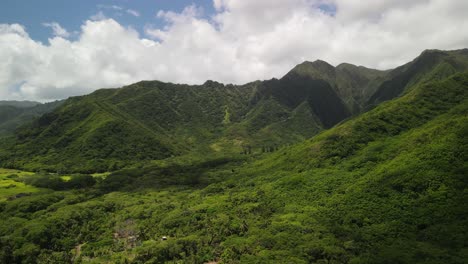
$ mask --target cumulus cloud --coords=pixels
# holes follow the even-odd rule
[[[48,23],[43,23],[42,25],[46,27],[50,27],[53,31],[54,36],[56,36],[66,38],[70,36],[71,35],[66,29],[62,27],[56,22],[52,22]]]
[[[146,27],[142,36],[133,28],[124,26],[112,19],[107,19],[102,13],[83,24],[78,39],[71,41],[57,34],[45,45],[30,38],[25,29],[20,24],[0,25],[0,90],[0,98],[48,100],[87,93],[101,87],[116,87],[145,79],[153,79],[183,83],[203,83],[207,78],[223,82],[241,83],[261,79],[280,77],[295,65],[305,60],[323,59],[333,64],[345,62],[383,69],[391,68],[407,62],[427,48],[452,49],[468,47],[468,32],[459,29],[468,28],[468,1],[446,0],[385,1],[333,0],[214,0],[215,14],[208,17],[201,8],[194,5],[187,7],[182,12],[160,11],[156,15],[167,23],[163,28]]]

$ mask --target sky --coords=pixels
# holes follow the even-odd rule
[[[48,101],[86,94],[100,88],[120,87],[142,80],[158,80],[177,83],[200,84],[209,79],[225,83],[241,84],[260,79],[280,78],[296,65],[304,61],[324,60],[334,65],[344,62],[380,69],[390,69],[410,61],[426,49],[440,49],[447,50],[468,48],[468,1],[454,0],[261,0],[203,0],[199,1],[177,0],[88,0],[74,1],[52,0],[33,1],[29,0],[1,0],[0,8],[0,100],[27,100]]]

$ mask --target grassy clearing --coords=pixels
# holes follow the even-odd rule
[[[97,173],[89,174],[93,177],[97,179],[104,179],[111,173],[109,172],[105,172],[101,173]],[[73,175],[61,175],[60,178],[61,179],[66,182],[70,181],[73,177]]]
[[[72,177],[68,175],[67,175],[60,176],[60,180],[61,178],[62,180],[68,182],[66,181],[70,181]]]
[[[18,170],[0,168],[0,201],[5,201],[10,197],[22,193],[32,193],[40,191],[40,189],[29,185],[24,184],[24,183],[16,181],[13,179],[35,174],[31,172],[20,171]]]
[[[111,172],[105,172],[101,173],[94,173],[90,175],[93,176],[95,178],[105,179],[110,173]]]

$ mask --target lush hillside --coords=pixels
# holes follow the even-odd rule
[[[28,123],[44,114],[52,111],[64,101],[59,101],[41,104],[42,103],[27,101],[0,101],[0,137],[10,136],[14,133],[17,128]]]
[[[23,109],[8,105],[0,105],[0,123],[3,124],[16,117],[22,113],[23,111]]]
[[[399,96],[410,88],[419,83],[428,82],[434,80],[441,80],[455,73],[468,70],[468,49],[463,49],[461,50],[448,51],[432,50],[426,50],[418,57],[412,61],[389,72],[382,82],[378,86],[375,92],[370,98],[367,104],[372,105],[376,105],[383,101],[389,100]]]
[[[334,67],[326,62],[319,60],[312,62],[305,62],[297,66],[288,73],[305,77],[315,80],[322,80],[328,83],[340,97],[346,105],[349,111],[354,114],[358,114],[365,110],[382,102],[400,96],[411,87],[419,83],[429,82],[435,80],[441,80],[455,73],[468,70],[468,49],[461,49],[452,51],[430,50],[425,51],[411,62],[391,70],[383,71],[376,70],[350,64],[344,63]]]
[[[374,106],[380,102],[400,96],[419,84],[442,79],[454,73],[468,69],[468,54],[466,50],[448,51],[427,50],[413,61],[391,71],[379,71],[344,63],[334,67],[323,61],[305,62],[297,66],[280,79],[253,82],[242,86],[228,85],[208,81],[202,85],[186,85],[149,81],[144,81],[118,89],[103,89],[86,96],[70,98],[60,107],[51,112],[58,103],[40,105],[30,108],[21,108],[5,105],[0,107],[0,132],[10,133],[20,125],[43,113],[49,113],[24,126],[17,131],[15,138],[0,143],[0,166],[36,170],[83,172],[111,171],[137,163],[146,164],[151,161],[182,155],[222,157],[238,153],[251,154],[274,150],[286,145],[302,141],[348,118]]]
[[[4,146],[0,157],[4,167],[23,168],[30,170],[69,171],[89,172],[114,170],[132,164],[186,154],[223,156],[243,152],[250,153],[278,147],[303,140],[312,136],[322,129],[331,127],[351,115],[342,100],[327,82],[289,74],[282,79],[250,83],[242,86],[226,85],[211,81],[201,85],[192,86],[150,81],[144,81],[118,89],[103,89],[86,96],[70,98],[63,105],[52,112],[42,116],[30,125],[21,128],[16,134],[16,139],[11,141],[9,146]]]
[[[213,261],[220,263],[465,263],[467,258],[468,220],[467,193],[468,73],[462,73],[445,79],[416,84],[408,88],[403,96],[381,104],[368,112],[344,122],[310,139],[289,147],[284,147],[271,154],[233,155],[228,158],[207,160],[209,156],[176,157],[145,166],[126,169],[112,173],[106,177],[81,175],[62,176],[53,174],[11,175],[3,177],[37,188],[49,187],[55,190],[43,190],[0,203],[0,261],[6,263],[81,263],[202,263]],[[304,103],[296,104],[294,93],[284,101],[276,100],[279,91],[272,89],[262,98],[248,101],[267,110],[296,107],[296,114],[322,122]],[[261,119],[242,118],[242,110],[229,110],[220,115],[226,123],[248,122],[245,127],[262,126]],[[101,98],[109,98],[115,108],[119,108],[118,94],[133,91],[129,88],[99,91]],[[190,119],[193,125],[203,121],[203,116],[194,111]],[[265,94],[264,88],[258,87],[245,94]],[[142,86],[137,87],[148,92],[148,98],[153,90]],[[107,109],[100,116],[114,117]],[[65,112],[73,103],[59,109]],[[271,113],[273,121],[280,111]],[[170,117],[167,122],[177,122]]]
[[[0,100],[0,106],[12,106],[18,108],[28,108],[36,106],[41,104],[41,103],[33,101],[13,101],[15,100],[10,101],[4,100]]]
[[[351,113],[356,114],[360,113],[367,105],[366,104],[368,100],[373,94],[377,88],[390,71],[382,71],[366,68],[362,66],[357,66],[347,63],[343,63],[335,67],[321,60],[318,60],[313,62],[305,62],[300,64],[290,71],[287,75],[297,75],[315,80],[321,80],[327,82],[340,97],[344,102],[347,108]]]

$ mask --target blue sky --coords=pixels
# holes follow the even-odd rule
[[[0,24],[8,24],[17,23],[25,26],[28,33],[33,39],[46,43],[48,38],[52,37],[52,29],[44,26],[43,23],[57,22],[69,32],[77,32],[85,20],[102,11],[106,17],[112,18],[124,25],[132,27],[142,33],[145,26],[150,26],[159,28],[165,26],[165,21],[155,15],[159,10],[168,11],[180,12],[187,6],[195,4],[203,9],[206,17],[214,13],[214,9],[212,0],[200,0],[196,1],[184,0],[103,0],[101,1],[85,0],[2,0],[0,4]],[[139,16],[132,15],[126,10],[133,10],[138,12]]]

